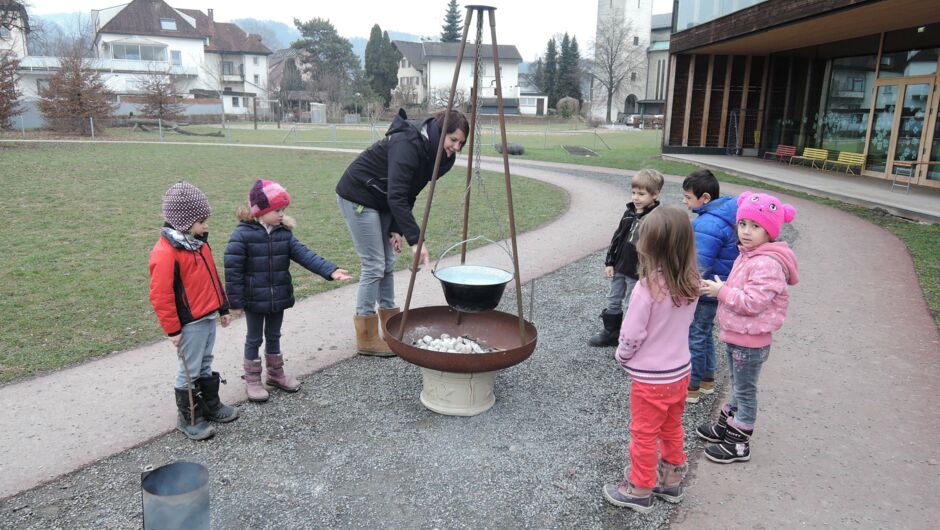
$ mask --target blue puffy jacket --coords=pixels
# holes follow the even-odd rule
[[[722,196],[693,211],[699,215],[693,222],[693,226],[698,256],[698,265],[703,278],[712,279],[714,275],[718,275],[722,280],[726,280],[739,253],[737,245],[736,224],[737,201],[735,196]]]
[[[331,275],[338,267],[315,253],[298,240],[289,229],[282,224],[269,233],[260,223],[241,221],[233,232],[224,254],[225,283],[232,309],[241,309],[256,313],[275,313],[293,306],[295,302],[292,280],[289,270],[291,260],[328,280],[332,280]]]

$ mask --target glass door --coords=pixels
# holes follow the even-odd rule
[[[933,87],[933,79],[916,78],[902,79],[894,78],[877,83],[875,102],[872,112],[872,122],[866,154],[865,173],[874,176],[890,176],[899,171],[904,174],[910,171],[915,175],[920,173],[920,164],[913,166],[902,162],[925,162],[930,155],[925,147],[926,142],[934,135],[928,129],[928,122],[933,122],[928,114]],[[937,155],[940,156],[940,147],[936,147]]]
[[[876,96],[873,108],[873,117],[867,152],[865,169],[872,172],[881,173],[885,172],[887,165],[895,119],[895,111],[899,84],[883,84],[876,87]]]
[[[924,149],[925,125],[927,120],[928,102],[930,98],[932,87],[930,83],[909,83],[903,85],[904,91],[900,111],[898,132],[894,149],[893,162],[918,162],[926,154]],[[891,174],[897,172],[892,168]],[[915,168],[913,174],[918,172]]]

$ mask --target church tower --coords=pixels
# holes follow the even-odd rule
[[[614,37],[623,37],[625,46],[622,70],[624,77],[619,89],[610,98],[610,120],[615,123],[621,113],[634,114],[639,112],[639,101],[645,98],[648,70],[647,66],[651,32],[652,0],[598,0],[597,21],[595,40],[595,64],[595,68],[602,68],[604,63],[611,63],[610,59],[602,58],[599,50]],[[597,79],[592,81],[591,108],[591,117],[600,120],[606,120],[608,101],[608,88]]]

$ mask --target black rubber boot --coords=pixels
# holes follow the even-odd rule
[[[215,433],[215,428],[209,424],[203,417],[202,410],[203,405],[201,403],[202,398],[197,387],[192,392],[192,397],[195,404],[195,409],[191,415],[190,402],[190,392],[186,389],[175,388],[175,394],[176,402],[178,409],[178,414],[177,429],[184,433],[190,440],[203,440],[212,437]]]
[[[589,341],[589,345],[595,347],[606,347],[618,345],[620,328],[622,323],[623,313],[610,314],[605,308],[601,314],[602,321],[605,329],[591,337]]]
[[[733,410],[730,415],[721,409],[717,424],[700,425],[696,430],[696,433],[701,439],[715,443],[721,442],[724,438],[725,433],[729,417],[733,417],[734,413]]]
[[[233,421],[238,418],[239,414],[237,408],[222,403],[219,397],[219,393],[220,383],[226,383],[221,378],[219,372],[212,372],[212,376],[200,378],[196,381],[196,385],[202,396],[203,412],[205,419],[212,422],[225,423]]]
[[[732,424],[728,424],[722,442],[710,446],[706,448],[705,453],[706,457],[713,462],[722,463],[727,463],[748,461],[750,457],[749,442],[754,430],[739,429]]]

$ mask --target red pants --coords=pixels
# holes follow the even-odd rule
[[[656,485],[657,479],[656,471],[659,458],[673,465],[683,465],[687,459],[683,449],[684,430],[682,424],[682,416],[688,391],[689,376],[670,384],[651,384],[632,381],[630,390],[631,436],[629,444],[630,461],[629,482],[640,488],[651,488]]]

